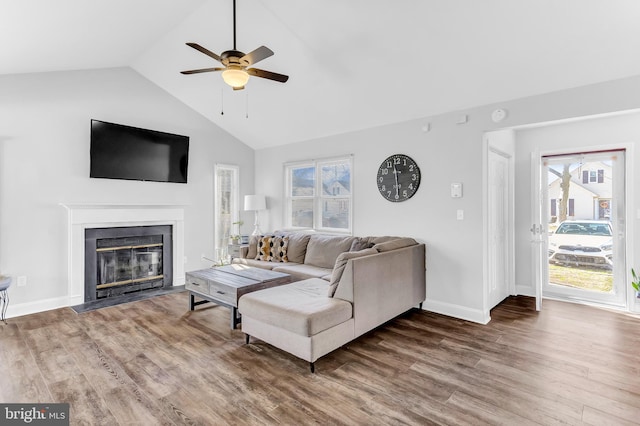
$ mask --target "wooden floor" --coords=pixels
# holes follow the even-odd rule
[[[213,305],[198,307],[194,313],[187,310],[187,293],[179,293],[79,314],[67,308],[7,320],[9,324],[0,326],[0,402],[70,402],[71,424],[140,425],[165,424],[237,425],[248,424],[352,424],[356,425],[425,424],[479,425],[484,424],[524,425],[529,424],[638,424],[640,420],[640,318],[573,304],[545,301],[542,313],[536,313],[530,298],[509,298],[492,311],[492,322],[484,326],[424,312],[411,312],[316,361],[316,374],[310,374],[307,363],[257,340],[245,346],[242,332],[229,330],[229,309]]]

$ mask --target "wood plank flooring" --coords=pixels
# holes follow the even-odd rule
[[[492,311],[492,322],[484,326],[425,312],[412,311],[316,361],[316,375],[309,372],[307,363],[259,341],[246,345],[241,331],[228,329],[229,309],[209,304],[188,312],[188,295],[184,292],[78,314],[67,308],[10,319],[0,326],[0,402],[70,402],[72,424],[137,425],[304,425],[309,424],[390,425],[497,425],[559,424],[623,425],[640,424],[640,317],[568,303],[545,301],[542,313],[535,313],[532,298],[511,297]]]

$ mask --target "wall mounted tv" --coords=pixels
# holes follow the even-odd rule
[[[187,183],[189,137],[95,120],[91,120],[90,173],[89,177],[164,182]]]

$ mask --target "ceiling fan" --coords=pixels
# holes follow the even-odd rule
[[[196,43],[188,42],[187,45],[199,51],[221,63],[225,67],[219,67],[180,71],[185,75],[201,73],[222,71],[222,77],[225,82],[235,90],[243,90],[250,76],[264,78],[283,83],[288,80],[289,76],[255,68],[246,68],[275,54],[272,50],[264,46],[258,48],[247,54],[240,51],[236,50],[236,1],[233,0],[233,49],[225,51],[218,55],[203,47]]]

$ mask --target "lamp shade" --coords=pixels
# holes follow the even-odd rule
[[[244,200],[244,210],[248,211],[252,211],[265,210],[266,208],[266,200],[264,195],[245,195]]]
[[[222,77],[226,84],[234,88],[241,88],[245,86],[249,79],[249,75],[246,71],[242,69],[228,68],[222,72]]]

